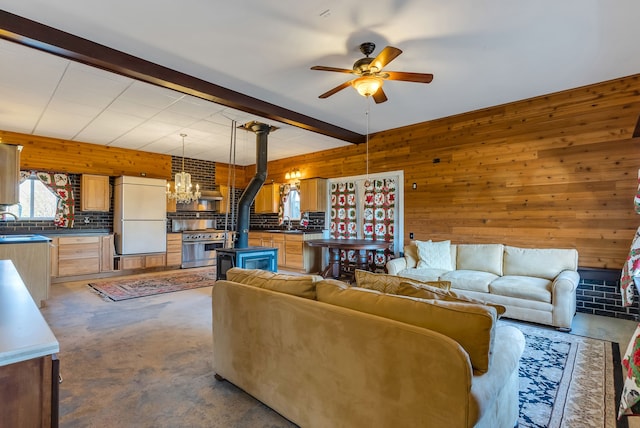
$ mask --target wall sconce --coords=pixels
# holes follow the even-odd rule
[[[287,180],[291,180],[296,179],[301,177],[301,174],[298,168],[295,168],[290,171],[287,171],[285,174],[285,179]]]

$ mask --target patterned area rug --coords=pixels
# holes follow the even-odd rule
[[[615,395],[621,391],[622,376],[618,344],[606,341],[573,335],[522,323],[512,323],[504,321],[519,328],[526,336],[525,350],[520,365],[520,410],[519,427],[627,427],[627,420],[616,421],[619,398]]]
[[[212,286],[216,279],[216,274],[215,269],[208,269],[195,272],[183,271],[175,271],[165,274],[132,279],[126,279],[103,281],[88,284],[88,286],[94,290],[106,300],[111,301],[119,301],[160,294],[203,287]]]

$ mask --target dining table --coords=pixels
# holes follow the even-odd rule
[[[339,239],[331,238],[329,239],[317,239],[305,241],[306,244],[312,247],[323,247],[328,249],[329,253],[329,260],[328,264],[320,274],[325,278],[330,277],[336,279],[340,278],[345,271],[341,263],[340,253],[341,249],[347,251],[354,250],[356,254],[356,260],[355,267],[358,269],[374,271],[368,261],[370,251],[390,249],[392,242],[364,239]]]

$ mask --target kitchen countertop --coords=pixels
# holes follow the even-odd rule
[[[53,354],[59,352],[59,343],[37,307],[14,266],[10,260],[0,260],[0,367],[18,362]]]
[[[52,240],[46,236],[31,234],[8,234],[4,235],[0,235],[0,244],[13,244],[36,243],[44,243],[49,242]]]
[[[253,229],[248,232],[259,232],[274,233],[297,234],[321,234],[324,232],[321,230],[304,230],[294,229],[290,230],[282,229]]]

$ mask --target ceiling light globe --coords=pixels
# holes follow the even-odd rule
[[[382,87],[383,81],[381,78],[373,76],[363,76],[354,80],[352,84],[359,94],[366,97],[371,96],[374,94]]]

